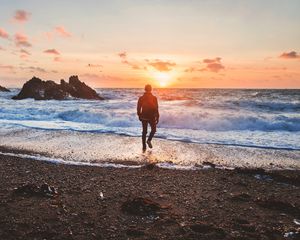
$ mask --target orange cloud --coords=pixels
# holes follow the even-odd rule
[[[9,35],[3,28],[0,28],[0,36],[1,38],[8,39]]]
[[[0,64],[0,70],[2,70],[8,72],[13,73],[15,69],[15,67],[11,65],[4,65]]]
[[[138,64],[130,62],[127,59],[127,54],[126,52],[122,52],[117,55],[123,60],[121,62],[124,64],[126,64],[132,67],[132,69],[137,70],[144,69],[146,68],[138,65]]]
[[[33,73],[36,72],[43,73],[47,73],[47,71],[43,68],[31,66],[26,68],[27,69],[31,72]]]
[[[186,69],[185,68],[184,72],[191,73],[195,71],[199,71],[194,67],[190,67]]]
[[[163,72],[171,71],[172,69],[172,67],[176,66],[176,63],[175,63],[168,61],[164,61],[157,59],[151,62],[151,61],[146,59],[146,62],[151,66],[157,70]]]
[[[88,64],[87,67],[93,68],[104,67],[102,65],[98,64]]]
[[[61,62],[62,61],[61,57],[54,57],[53,61],[57,62]]]
[[[48,49],[44,51],[44,53],[58,55],[60,55],[60,53],[55,49]]]
[[[57,26],[56,28],[55,26],[55,31],[59,36],[67,38],[72,36],[70,32],[69,34],[68,30],[67,32],[63,26]]]
[[[288,59],[296,59],[300,58],[300,55],[295,51],[290,51],[292,52],[289,52],[285,53],[287,52],[282,53],[279,57],[281,58]]]
[[[127,58],[127,53],[126,52],[122,52],[118,54],[120,58],[125,59]]]
[[[69,38],[72,37],[72,34],[65,29],[65,27],[61,26],[56,26],[53,31],[45,32],[44,34],[48,40],[52,40],[55,37]]]
[[[203,62],[207,64],[205,68],[200,69],[200,71],[207,71],[216,72],[216,73],[220,71],[221,70],[225,69],[224,65],[221,64],[221,58],[219,57],[212,59],[204,59]]]
[[[21,47],[30,47],[32,46],[30,42],[28,41],[28,37],[25,35],[20,33],[16,33],[15,36],[15,42],[16,46]]]
[[[27,12],[23,10],[18,10],[15,12],[14,19],[15,21],[20,23],[24,23],[24,22],[28,21],[31,14],[32,13]]]

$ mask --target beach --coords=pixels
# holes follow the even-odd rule
[[[143,152],[141,147],[141,127],[135,113],[136,99],[140,93],[140,89],[98,89],[99,94],[106,99],[102,101],[71,99],[60,101],[35,101],[31,99],[15,101],[10,98],[19,90],[13,89],[11,93],[5,93],[0,96],[0,182],[0,239],[215,239],[299,239],[300,209],[300,189],[299,103],[298,90],[215,90],[193,89],[160,89],[156,91],[161,101],[161,117],[157,133],[152,142],[154,147]]]
[[[0,191],[1,198],[0,207],[0,239],[299,239],[300,195],[299,170],[288,170],[264,172],[263,170],[245,170],[240,169],[230,170],[210,168],[199,170],[175,170],[159,168],[151,164],[136,169],[124,168],[68,165],[2,155],[0,153],[0,176],[1,180]],[[30,192],[16,194],[16,189],[27,184],[38,186],[44,183],[55,188],[56,193],[52,195],[31,195]],[[141,212],[132,212],[124,207],[125,202],[143,199],[150,206],[136,205]],[[156,207],[151,210],[151,204]]]

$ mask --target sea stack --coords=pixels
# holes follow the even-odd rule
[[[63,100],[67,99],[71,97],[75,98],[88,99],[99,100],[103,100],[104,98],[98,95],[95,90],[94,90],[79,80],[78,76],[71,76],[68,83],[63,80],[58,84],[53,81],[49,80],[48,81],[44,81],[36,77],[34,77],[25,83],[22,88],[19,94],[12,99],[19,100],[29,98],[33,98],[36,100],[52,100],[50,99],[59,100]]]
[[[10,90],[4,87],[3,88],[0,84],[0,92],[10,92]]]

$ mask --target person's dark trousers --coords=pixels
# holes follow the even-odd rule
[[[148,138],[148,141],[151,141],[156,131],[156,125],[155,120],[150,120],[152,121],[147,120],[143,120],[142,123],[143,128],[142,137],[143,148],[146,148],[146,140],[148,125],[149,124],[151,128],[151,130],[150,134]]]

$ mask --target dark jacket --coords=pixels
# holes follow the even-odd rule
[[[142,120],[147,120],[151,121],[156,120],[159,118],[158,103],[157,98],[151,93],[145,92],[144,95],[139,98],[137,106],[137,113],[141,121]]]

